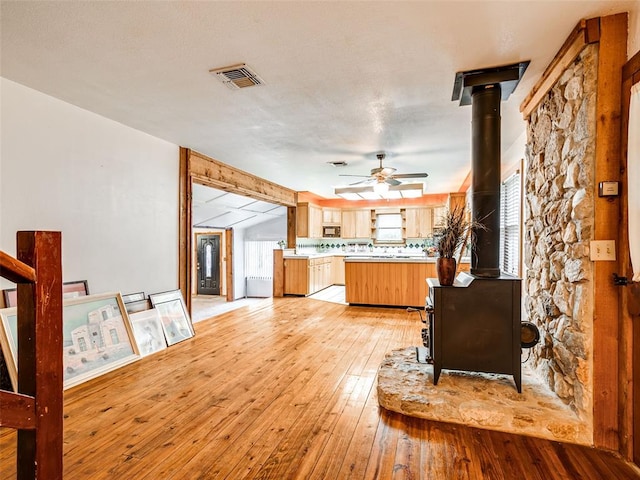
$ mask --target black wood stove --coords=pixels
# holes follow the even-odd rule
[[[442,369],[507,374],[512,375],[518,392],[521,392],[521,328],[521,282],[518,278],[504,274],[495,278],[478,278],[464,272],[459,274],[453,286],[441,286],[437,279],[427,279],[429,294],[427,302],[427,318],[429,322],[429,352],[433,361],[434,375],[434,384],[438,383]]]
[[[429,290],[427,305],[429,329],[426,341],[434,367],[434,385],[438,382],[442,369],[508,374],[512,375],[517,389],[521,393],[521,364],[520,357],[521,335],[521,279],[500,272],[500,184],[501,180],[500,129],[500,102],[507,99],[517,85],[529,62],[524,62],[512,65],[457,73],[452,100],[460,100],[460,105],[472,105],[472,153],[471,212],[474,221],[483,224],[487,229],[473,229],[470,274],[460,273],[453,286],[441,286],[437,279],[427,279]]]

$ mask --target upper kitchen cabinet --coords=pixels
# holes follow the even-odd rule
[[[346,210],[346,209],[342,211],[342,223],[341,234],[342,238],[350,239],[361,238],[365,238],[370,239],[372,234],[371,225],[371,209],[362,209]]]
[[[433,207],[433,230],[440,229],[444,227],[444,221],[446,216],[447,210],[447,206],[442,205],[440,206]]]
[[[322,225],[323,215],[322,208],[308,203],[298,203],[296,210],[296,233],[297,237],[308,238],[322,238]]]
[[[415,208],[406,208],[405,212],[406,226],[406,238],[425,238],[432,235],[433,231],[433,208],[417,207]]]
[[[466,208],[466,200],[467,194],[464,192],[449,193],[448,203],[448,207],[451,212],[457,208]]]
[[[322,208],[322,224],[325,225],[337,225],[337,226],[341,225],[342,218],[341,213],[341,209],[337,208]]]

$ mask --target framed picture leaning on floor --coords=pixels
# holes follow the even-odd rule
[[[66,299],[63,303],[63,347],[64,389],[68,388],[118,368],[140,358],[138,349],[127,313],[119,293],[107,293]],[[17,377],[17,307],[0,310],[2,329],[0,341],[7,366],[15,389]]]

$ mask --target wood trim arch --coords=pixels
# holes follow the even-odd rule
[[[297,192],[256,176],[184,147],[180,147],[179,162],[179,221],[178,284],[187,305],[189,312],[191,312],[191,297],[193,264],[192,260],[193,240],[192,215],[191,203],[193,182],[234,193],[258,200],[285,206],[294,211],[297,203]],[[233,300],[232,241],[234,235],[228,230],[226,234],[227,244],[226,261],[227,301]],[[295,237],[295,221],[292,229],[289,225],[288,238]]]

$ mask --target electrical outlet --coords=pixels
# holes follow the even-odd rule
[[[597,241],[590,241],[590,259],[593,261],[616,261],[615,246],[615,240],[599,240]]]

